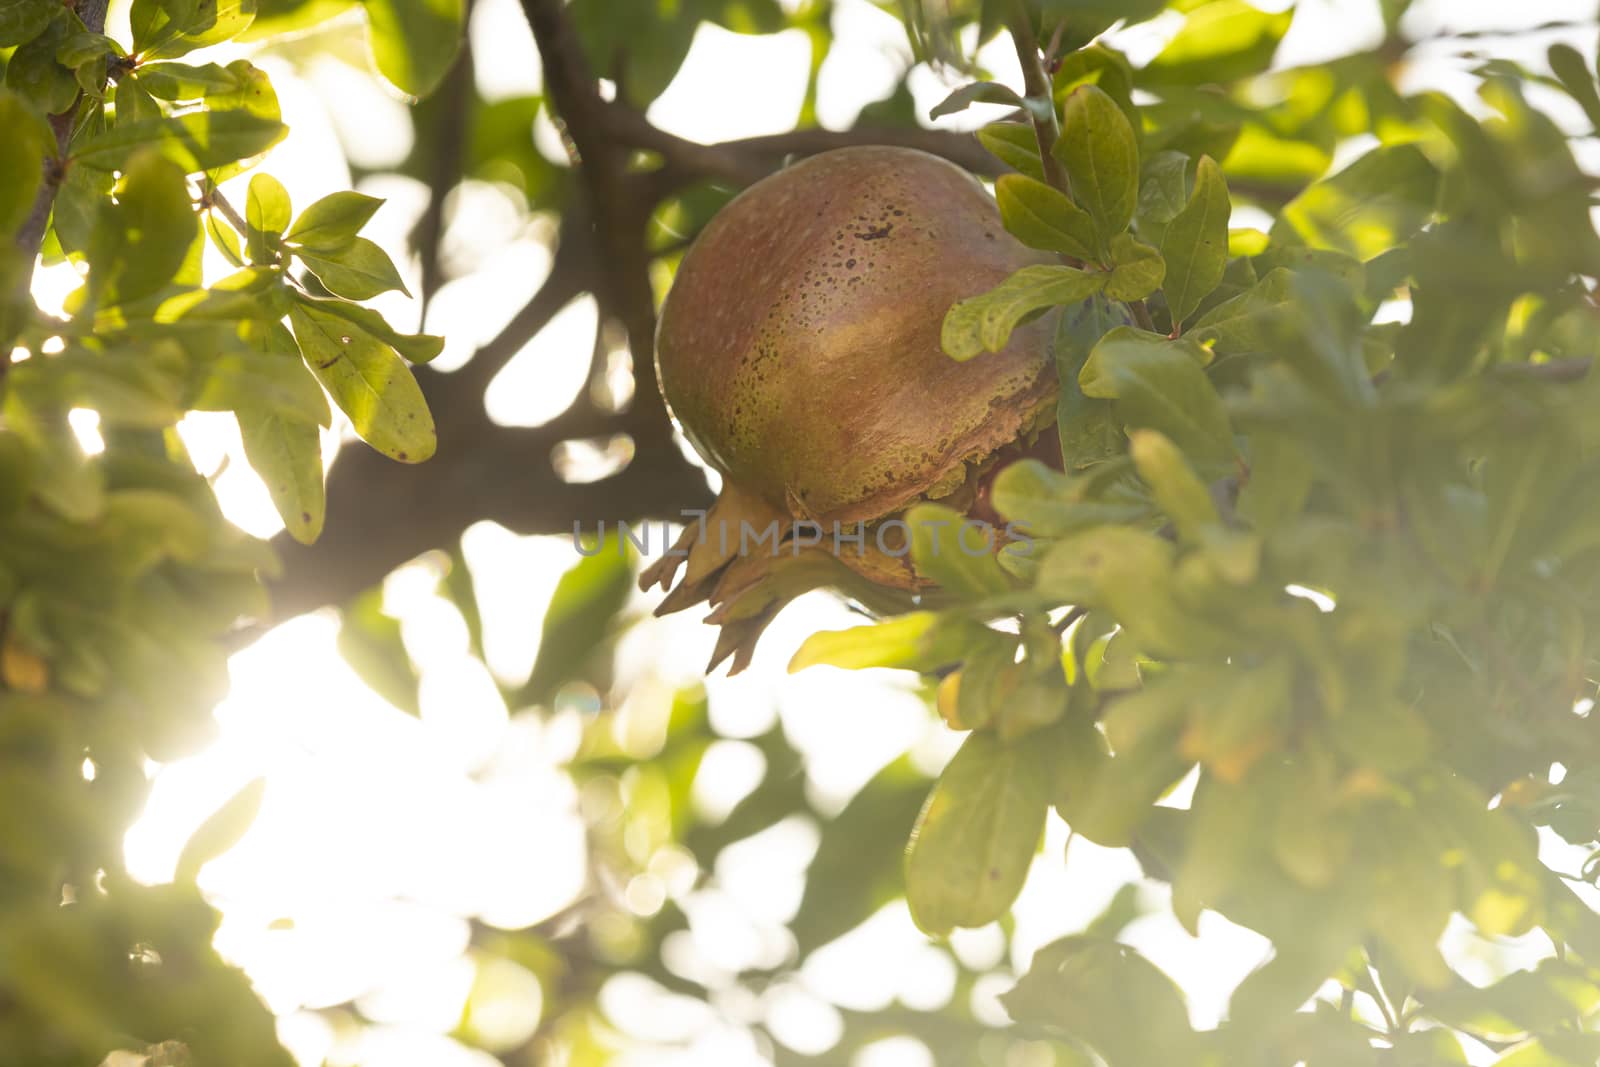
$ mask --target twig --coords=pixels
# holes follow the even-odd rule
[[[1034,31],[1031,11],[1025,0],[1013,0],[1010,30],[1023,75],[1026,97],[1044,101],[1048,105],[1043,114],[1029,109],[1047,181],[1061,192],[1070,194],[1070,182],[1063,166],[1054,156],[1052,151],[1060,131],[1055,112],[1051,82],[1043,67],[1038,42]]]
[[[224,195],[215,184],[207,180],[202,192],[201,202],[203,207],[216,210],[242,236],[248,235],[248,225],[246,220]]]

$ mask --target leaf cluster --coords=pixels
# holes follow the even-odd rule
[[[1056,1029],[1111,1063],[1391,1063],[1414,1050],[1429,1062],[1466,1062],[1452,1030],[1506,1051],[1502,1063],[1588,1062],[1593,1054],[1600,919],[1539,856],[1541,831],[1595,850],[1600,830],[1588,785],[1600,750],[1588,710],[1595,696],[1597,532],[1592,490],[1600,478],[1593,425],[1596,249],[1590,182],[1556,124],[1533,105],[1523,76],[1502,66],[1481,72],[1482,119],[1443,95],[1375,90],[1360,56],[1326,71],[1265,72],[1288,19],[1225,0],[1199,7],[1163,52],[1139,70],[1101,43],[1065,57],[1055,74],[1053,164],[1037,151],[1052,122],[1027,110],[978,134],[1014,170],[994,183],[1004,225],[1024,243],[1059,255],[949,309],[942,345],[958,361],[1002,350],[1016,325],[1045,314],[1055,321],[1061,468],[1030,460],[1005,468],[992,487],[997,512],[1025,533],[990,561],[914,537],[913,562],[957,598],[956,606],[810,639],[793,663],[939,671],[941,712],[969,737],[928,796],[910,840],[905,879],[914,918],[933,935],[1002,918],[1020,889],[1052,808],[1079,837],[1133,851],[1171,888],[1173,913],[1192,932],[1207,909],[1268,937],[1274,956],[1233,991],[1225,1025],[1194,1033],[1175,986],[1131,950],[1099,937],[1071,937],[1043,951],[1005,1003],[1015,1019]],[[1279,191],[1261,182],[1256,138],[1339,130],[1345,100],[1362,104],[1375,145],[1339,171]],[[1544,931],[1560,957],[1485,990],[1471,986],[1437,947],[1456,914],[1489,939]],[[1595,72],[1560,47],[1549,57],[1563,88],[1593,105]],[[1278,85],[1302,112],[1300,131],[1243,102],[1262,85]],[[1238,187],[1273,219],[1267,230],[1230,228]],[[996,96],[985,88],[957,92],[946,109]],[[1315,82],[1331,114],[1305,114]],[[1318,1000],[1331,979],[1345,996]]]

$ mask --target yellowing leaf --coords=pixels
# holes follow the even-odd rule
[[[290,308],[290,320],[308,364],[352,422],[358,434],[375,449],[401,462],[420,462],[432,456],[437,444],[433,420],[415,378],[393,349],[358,327],[321,309],[302,302]]]

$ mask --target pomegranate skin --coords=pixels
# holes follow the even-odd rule
[[[663,395],[692,446],[730,481],[796,519],[848,523],[878,520],[924,495],[961,485],[967,460],[980,460],[1023,435],[1056,391],[1047,317],[1018,329],[1006,350],[961,364],[944,355],[938,339],[944,312],[955,302],[990,289],[1022,266],[1053,260],[1020,244],[1003,229],[993,200],[974,177],[952,163],[919,151],[890,146],[838,149],[804,160],[750,187],[714,217],[685,256],[662,308],[657,340],[657,367]]]

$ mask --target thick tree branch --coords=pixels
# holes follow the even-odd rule
[[[413,467],[395,464],[358,444],[342,452],[329,480],[327,521],[320,542],[302,547],[282,535],[275,541],[286,570],[271,586],[277,618],[345,601],[429,548],[451,545],[476,520],[495,520],[520,533],[570,533],[575,518],[591,531],[597,522],[671,517],[710,502],[705,478],[681,453],[655,383],[653,361],[654,306],[647,224],[661,201],[698,180],[745,186],[780,168],[788,159],[852,145],[885,144],[922,149],[991,176],[1006,169],[970,135],[920,129],[804,130],[702,145],[656,129],[637,110],[602,99],[561,0],[522,0],[543,61],[546,89],[575,157],[577,193],[563,214],[550,275],[526,305],[461,370],[451,373],[417,370],[440,433],[438,452],[428,463]],[[596,294],[604,317],[624,325],[634,361],[635,395],[629,411],[600,412],[585,397],[555,421],[529,430],[491,424],[483,408],[483,391],[498,372],[562,307],[586,291]],[[571,484],[557,476],[551,453],[565,441],[618,435],[631,437],[636,451],[626,468],[592,484]],[[633,156],[641,149],[659,156],[659,167],[640,169]]]
[[[452,376],[459,384],[465,401],[475,389],[480,402],[482,392],[505,365],[571,300],[596,287],[592,240],[588,232],[587,212],[577,208],[564,216],[557,235],[555,251],[549,274],[536,292],[496,335],[477,350],[470,361]]]
[[[653,363],[655,300],[650,280],[645,234],[653,205],[630,193],[627,147],[612,137],[608,120],[610,106],[599,94],[598,85],[585,60],[582,45],[566,12],[564,0],[521,0],[543,62],[546,89],[578,154],[579,172],[594,229],[595,245],[608,265],[596,289],[604,314],[621,321],[627,332],[637,384],[634,403],[642,409],[666,415],[656,387]],[[654,444],[671,440],[665,417],[657,420]]]
[[[703,477],[675,448],[646,447],[636,439],[637,453],[619,474],[592,484],[567,483],[555,475],[551,463],[552,449],[567,440],[629,431],[629,421],[584,410],[538,428],[478,427],[474,440],[462,441],[442,427],[439,457],[413,468],[394,463],[361,445],[353,445],[339,460],[330,479],[328,519],[322,539],[308,547],[280,537],[276,545],[285,568],[282,577],[269,583],[275,616],[280,619],[346,600],[380,581],[397,566],[431,548],[452,546],[467,527],[480,520],[495,521],[520,534],[570,534],[577,521],[589,532],[599,523],[646,518],[678,519],[683,508],[704,507],[711,499]]]

